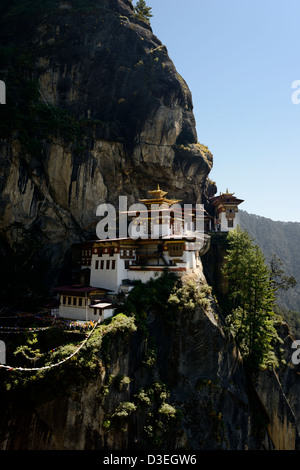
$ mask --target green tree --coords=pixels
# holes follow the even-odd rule
[[[280,289],[285,290],[287,290],[296,286],[297,282],[294,276],[287,276],[282,268],[283,264],[279,257],[278,257],[274,254],[271,260],[270,266],[271,272],[271,280],[273,285],[276,290]]]
[[[135,13],[138,19],[147,23],[148,24],[150,24],[150,19],[153,15],[152,14],[152,8],[148,6],[147,5],[145,1],[146,0],[138,0],[134,8]]]
[[[277,317],[275,313],[275,292],[270,275],[270,271],[265,262],[264,257],[258,246],[254,245],[248,233],[239,228],[230,232],[228,236],[228,248],[224,272],[228,282],[230,306],[230,312],[226,320],[233,335],[247,364],[253,368],[278,364],[274,350],[280,340],[276,328]]]
[[[24,357],[29,361],[34,363],[35,364],[38,359],[43,356],[41,355],[40,349],[34,348],[34,347],[38,345],[38,339],[36,334],[34,334],[32,338],[28,338],[27,342],[28,344],[26,345],[18,346],[14,354],[16,356],[20,354]]]
[[[243,305],[244,301],[246,287],[245,282],[246,284],[247,265],[246,256],[252,246],[253,241],[249,236],[247,232],[244,232],[239,228],[230,232],[228,238],[229,246],[224,273],[226,276],[229,283],[229,297],[231,310]]]

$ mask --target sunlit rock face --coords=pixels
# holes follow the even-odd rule
[[[127,0],[48,0],[37,2],[2,0],[0,6],[0,79],[6,82],[7,99],[5,106],[0,106],[0,244],[1,267],[0,293],[15,301],[19,294],[46,293],[70,268],[68,255],[71,244],[96,235],[96,210],[99,204],[107,202],[117,205],[119,196],[127,196],[129,204],[148,197],[148,191],[160,186],[172,198],[181,199],[187,203],[205,203],[217,190],[208,178],[213,162],[209,150],[198,142],[191,93],[169,57],[166,47],[156,38],[149,25],[136,19],[131,2]],[[209,307],[179,315],[171,328],[159,312],[147,311],[148,337],[139,331],[131,333],[121,328],[103,350],[99,349],[99,374],[80,377],[79,384],[74,378],[78,363],[68,364],[70,376],[60,382],[60,373],[36,387],[22,384],[20,395],[8,392],[0,404],[0,450],[35,449],[134,449],[144,441],[147,424],[143,408],[130,416],[125,429],[108,430],[104,424],[120,403],[135,402],[140,389],[162,380],[170,393],[170,402],[181,410],[182,415],[175,432],[166,432],[165,450],[192,449],[299,449],[299,394],[298,367],[290,367],[289,358],[279,372],[261,371],[253,387],[247,378],[239,352],[228,333],[216,304],[211,296]],[[224,258],[224,248],[212,246],[204,263],[206,279],[221,293],[226,289],[220,271]],[[111,385],[110,379],[118,376],[130,379],[121,390]],[[156,363],[149,366],[147,353],[155,346],[157,353]],[[288,332],[281,332],[287,351],[291,351],[291,339]],[[55,393],[49,393],[50,385],[57,386]],[[102,364],[104,352],[110,360]]]
[[[1,160],[1,219],[2,249],[5,254],[20,244],[26,252],[33,248],[32,265],[36,271],[42,269],[41,257],[46,265],[47,282],[60,272],[65,254],[73,242],[95,235],[96,211],[98,204],[105,202],[116,204],[120,195],[128,196],[128,202],[132,203],[145,196],[159,184],[169,195],[187,203],[204,202],[208,191],[207,176],[212,168],[212,155],[206,147],[198,143],[190,90],[170,59],[166,48],[153,33],[150,26],[136,19],[131,2],[124,0],[97,0],[79,8],[76,2],[46,2],[42,9],[35,7],[35,13],[22,22],[17,15],[3,21],[1,39],[3,44],[14,44],[15,51],[12,57],[5,51],[3,78],[7,81],[8,104],[5,109],[1,108],[1,119],[9,124],[7,128],[1,129],[0,156]],[[8,110],[13,103],[18,110],[12,116]],[[15,77],[16,83],[12,83],[12,66]]]

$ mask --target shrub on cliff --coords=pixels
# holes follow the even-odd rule
[[[151,12],[152,8],[146,5],[146,4],[145,0],[138,0],[134,8],[135,13],[138,19],[147,23],[148,24],[150,24],[150,18],[153,16]]]

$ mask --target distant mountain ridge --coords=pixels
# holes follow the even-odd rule
[[[300,312],[300,252],[299,248],[300,238],[300,223],[296,222],[288,222],[274,221],[271,219],[256,215],[247,213],[246,211],[240,210],[240,222],[241,228],[247,231],[261,249],[266,259],[266,263],[270,263],[273,255],[276,254],[283,263],[283,267],[287,276],[294,276],[297,282],[296,287],[287,291],[288,292],[280,291],[278,297],[278,304],[283,307]]]

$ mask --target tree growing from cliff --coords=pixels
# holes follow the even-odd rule
[[[275,313],[275,290],[271,280],[270,271],[258,246],[254,245],[248,233],[239,228],[230,232],[228,236],[228,247],[224,272],[228,282],[230,306],[231,311],[226,320],[233,335],[247,364],[253,368],[277,364],[275,348],[280,340],[276,328],[277,317]]]
[[[138,19],[147,23],[148,24],[150,24],[150,19],[153,15],[152,14],[152,8],[148,6],[147,5],[145,1],[146,0],[138,0],[134,8],[135,13]]]
[[[287,276],[282,268],[283,264],[279,257],[278,257],[274,254],[271,260],[270,266],[271,278],[272,283],[275,289],[276,290],[280,289],[285,290],[285,291],[291,289],[289,288],[294,288],[297,283],[296,279],[292,276]]]

